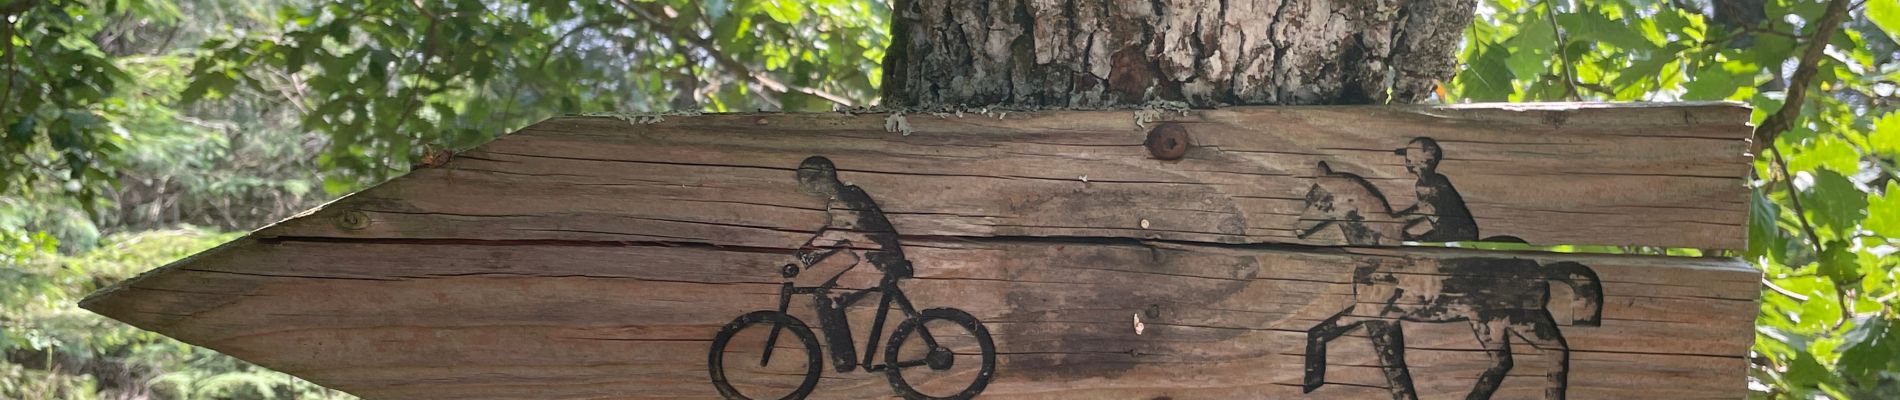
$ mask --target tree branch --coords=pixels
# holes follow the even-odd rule
[[[1790,204],[1817,258],[1824,254],[1824,248],[1800,201],[1799,189],[1795,186],[1794,177],[1788,168],[1786,159],[1775,143],[1780,134],[1790,129],[1800,114],[1805,102],[1806,93],[1818,69],[1818,65],[1831,38],[1838,29],[1847,9],[1847,0],[1831,0],[1821,19],[1814,24],[1815,30],[1808,38],[1808,44],[1788,85],[1784,103],[1779,110],[1765,119],[1756,129],[1753,135],[1757,154],[1764,145],[1771,154],[1773,163],[1780,173],[1789,193]],[[1836,329],[1852,316],[1852,306],[1846,301],[1849,289],[1836,285],[1835,290],[1841,306],[1842,319],[1836,323]]]
[[[400,133],[403,125],[415,111],[417,97],[423,96],[419,87],[427,77],[429,65],[434,57],[435,51],[437,28],[440,22],[418,2],[417,5],[418,11],[431,18],[420,41],[421,47],[419,65],[415,70],[416,78],[414,84],[405,88],[410,94],[404,97],[402,106],[394,124],[390,125],[391,133]],[[435,86],[439,87],[448,82],[438,82]],[[400,72],[395,79],[400,83]]]
[[[1795,119],[1799,117],[1810,82],[1818,71],[1818,63],[1825,54],[1825,49],[1829,40],[1838,29],[1847,9],[1846,0],[1834,0],[1829,2],[1828,7],[1819,21],[1815,23],[1815,32],[1808,39],[1808,46],[1799,61],[1798,68],[1791,78],[1782,107],[1763,121],[1754,132],[1755,146],[1773,146],[1773,142],[1778,135],[1790,129]]]
[[[718,64],[736,75],[750,79],[762,87],[780,93],[797,92],[822,98],[845,107],[855,106],[849,99],[813,88],[783,83],[762,73],[753,71],[744,64],[728,56],[719,50],[715,44],[693,32],[683,32],[670,26],[647,9],[626,0],[616,0],[616,3],[626,8],[643,22],[657,30],[664,29],[672,39],[681,40],[706,53]]]
[[[544,51],[539,60],[537,70],[545,67],[552,54],[565,46],[567,39],[578,33],[587,29],[596,27],[610,23],[628,22],[628,19],[615,16],[613,17],[584,22],[567,31],[555,39]]]
[[[1558,41],[1556,51],[1562,64],[1559,68],[1566,87],[1566,93],[1571,101],[1581,101],[1581,93],[1578,88],[1579,82],[1573,71],[1573,67],[1565,49],[1568,43],[1565,39],[1556,19],[1557,11],[1551,0],[1547,0],[1542,3],[1546,9],[1546,18],[1551,26],[1553,37]]]
[[[1790,204],[1807,237],[1813,246],[1816,256],[1819,257],[1824,251],[1815,230],[1806,216],[1805,210],[1799,198],[1799,193],[1794,184],[1794,177],[1790,172],[1784,156],[1776,146],[1769,145],[1768,149],[1771,154],[1773,163],[1780,173],[1789,193]]]

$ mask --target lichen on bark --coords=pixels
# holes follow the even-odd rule
[[[884,64],[884,106],[1014,106],[1044,108],[1099,108],[1177,101],[1196,107],[1265,104],[1339,104],[1408,103],[1429,97],[1435,80],[1448,80],[1455,71],[1458,40],[1473,16],[1474,0],[897,0],[893,20],[893,40]]]

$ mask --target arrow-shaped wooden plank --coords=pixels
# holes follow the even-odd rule
[[[910,116],[911,135],[884,132],[885,115],[717,115],[638,125],[605,118],[555,119],[104,291],[82,304],[99,313],[370,398],[972,397],[991,398],[1592,398],[1741,396],[1760,273],[1733,259],[1492,252],[1391,246],[1423,237],[1512,237],[1534,242],[1739,248],[1743,211],[1740,146],[1744,110],[1730,106],[1570,106],[1542,108],[1456,107],[1247,108],[1190,112],[1142,129],[1124,112],[1040,112],[1003,118]]]

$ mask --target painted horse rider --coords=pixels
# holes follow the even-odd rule
[[[1403,232],[1403,240],[1425,242],[1475,241],[1479,238],[1478,227],[1461,196],[1446,176],[1437,173],[1436,168],[1442,157],[1442,150],[1435,140],[1428,137],[1419,137],[1410,141],[1406,147],[1395,150],[1396,154],[1403,156],[1406,170],[1415,176],[1416,204],[1396,213],[1407,219]]]

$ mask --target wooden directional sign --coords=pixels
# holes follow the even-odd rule
[[[558,117],[96,294],[83,304],[93,311],[368,398],[753,398],[1395,398],[1742,398],[1760,274],[1735,259],[1487,251],[1406,244],[1485,241],[1737,249],[1744,246],[1747,110],[1730,104],[1239,108],[1172,113],[1141,123],[1127,110],[950,115],[745,114],[672,117],[657,123]]]

